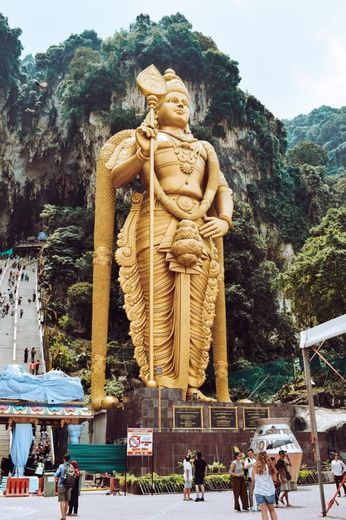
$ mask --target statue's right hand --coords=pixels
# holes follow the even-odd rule
[[[146,126],[142,125],[136,129],[135,135],[137,144],[141,150],[143,154],[149,156],[150,150],[150,142],[152,138],[154,141],[154,149],[156,150],[157,145],[156,138],[158,132],[157,129],[151,128],[150,126]]]

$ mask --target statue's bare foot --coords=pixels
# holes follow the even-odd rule
[[[209,397],[204,394],[197,388],[192,387],[188,387],[188,389],[186,395],[186,399],[188,400],[192,400],[206,402],[216,402],[216,399]]]

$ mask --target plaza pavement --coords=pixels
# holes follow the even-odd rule
[[[225,520],[241,518],[245,519],[261,519],[260,513],[246,512],[238,513],[233,511],[233,497],[231,492],[211,492],[206,494],[206,499],[205,503],[184,502],[181,495],[171,494],[155,496],[139,496],[135,495],[119,496],[106,496],[105,493],[91,492],[82,493],[80,499],[79,518],[87,520],[198,520]],[[25,498],[12,498],[0,497],[0,520],[52,520],[60,518],[57,498],[47,498],[34,496]],[[318,485],[309,487],[300,487],[299,490],[290,494],[291,502],[293,506],[289,508],[284,507],[277,509],[278,520],[312,520],[321,518]],[[346,498],[341,498],[338,506],[334,505],[327,517],[336,520],[346,520]],[[326,503],[332,497],[335,489],[334,485],[325,485]]]

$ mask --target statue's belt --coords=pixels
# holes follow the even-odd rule
[[[186,217],[187,219],[189,214],[193,213],[200,204],[200,201],[186,195],[168,195],[170,200],[175,202],[178,208],[187,213]],[[149,198],[144,197],[142,205],[142,212],[144,213],[149,212]],[[155,211],[160,210],[168,211],[159,200],[155,198]]]
[[[154,244],[158,251],[164,253],[170,253],[179,221],[177,218],[170,214],[168,210],[155,198],[155,205],[156,221],[154,239]],[[149,198],[144,197],[141,206],[141,214],[144,220],[138,222],[139,232],[137,235],[137,254],[148,248],[149,238],[149,232],[147,224],[144,221],[149,218]],[[191,213],[198,207],[199,201],[184,195],[170,195],[170,200],[174,200],[179,208],[183,209],[187,212],[186,221],[189,221],[188,209]],[[211,239],[204,239],[200,237],[203,244],[201,258],[204,259],[211,256]],[[195,221],[196,228],[195,232],[199,234],[198,229],[204,222],[203,217]]]

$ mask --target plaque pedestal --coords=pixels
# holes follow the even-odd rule
[[[248,449],[257,426],[257,419],[271,417],[288,417],[292,420],[294,416],[294,406],[287,404],[266,406],[253,403],[226,403],[214,402],[206,403],[198,401],[182,401],[180,389],[154,388],[139,388],[127,394],[123,408],[108,411],[106,442],[111,443],[126,442],[127,432],[128,427],[154,428],[153,440],[154,446],[154,471],[161,475],[182,472],[177,463],[182,461],[187,451],[192,450],[200,451],[209,464],[215,461],[222,462],[228,470],[235,446],[244,452]],[[146,457],[128,457],[128,470],[137,475],[150,473],[152,461]]]

